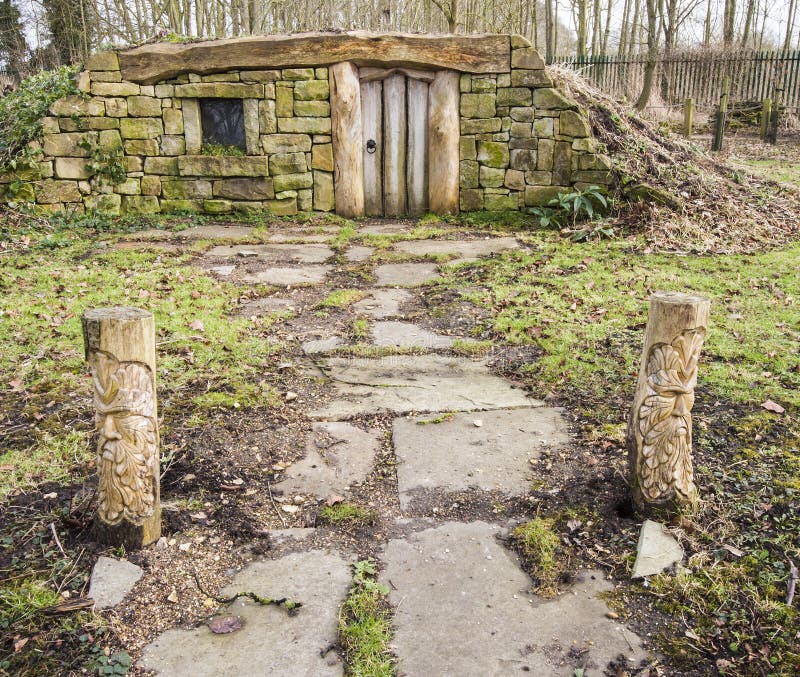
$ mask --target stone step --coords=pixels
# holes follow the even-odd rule
[[[469,240],[413,240],[400,242],[394,245],[394,250],[418,256],[439,255],[455,255],[456,257],[452,262],[471,262],[493,254],[519,248],[517,239],[509,237]]]

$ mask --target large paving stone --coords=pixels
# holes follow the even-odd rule
[[[290,262],[307,263],[322,263],[335,254],[333,250],[323,244],[269,244],[265,245],[249,245],[215,246],[205,254],[210,257],[241,257],[247,259],[253,258],[275,262],[286,263]]]
[[[374,247],[364,246],[351,246],[345,251],[344,256],[345,260],[352,262],[359,262],[367,260],[375,251]]]
[[[363,226],[357,230],[360,234],[371,235],[390,235],[403,234],[410,230],[411,226],[410,224],[401,222],[383,222],[385,223],[380,223]]]
[[[404,289],[376,289],[370,291],[370,296],[365,298],[353,305],[353,309],[359,314],[368,316],[374,319],[382,319],[397,316],[401,305],[406,302],[412,297],[411,293]]]
[[[395,636],[393,645],[398,657],[398,673],[410,676],[435,675],[439,677],[501,677],[524,673],[540,677],[563,677],[582,667],[587,675],[602,675],[609,662],[622,654],[636,661],[646,658],[639,637],[605,616],[609,609],[598,595],[613,588],[600,571],[583,571],[571,591],[552,601],[544,601],[530,594],[531,579],[520,570],[516,558],[496,541],[499,527],[481,522],[467,524],[450,522],[388,543],[383,558],[386,566],[381,579],[391,588],[390,601],[395,607]]]
[[[133,233],[123,239],[142,241],[177,240],[191,240],[210,239],[240,240],[249,238],[253,231],[253,227],[222,225],[205,225],[191,227],[184,230],[174,231],[159,229],[150,229]]]
[[[415,411],[457,411],[488,410],[527,406],[543,406],[543,402],[527,397],[524,391],[514,388],[507,382],[491,373],[483,360],[471,360],[433,355],[418,356],[393,356],[376,359],[354,359],[334,358],[327,360],[326,370],[333,381],[335,400],[309,413],[312,418],[341,419],[359,415],[388,412],[403,413]]]
[[[439,277],[437,266],[431,263],[401,263],[399,264],[385,264],[377,267],[375,271],[376,281],[378,286],[415,286],[426,283]]]
[[[323,265],[307,265],[294,267],[277,267],[243,276],[243,282],[254,284],[267,284],[279,286],[285,286],[315,284],[321,284],[332,267]]]
[[[395,245],[396,250],[410,254],[419,256],[452,254],[457,256],[456,261],[461,262],[475,261],[482,257],[488,256],[492,254],[518,248],[519,246],[515,238],[507,237],[479,240],[417,240],[401,242]]]
[[[416,491],[428,489],[455,491],[476,488],[487,491],[498,490],[510,495],[522,495],[530,489],[530,460],[539,457],[543,449],[555,449],[569,442],[567,424],[557,409],[538,407],[458,414],[439,423],[428,423],[430,416],[395,419],[393,429],[393,444],[398,461],[397,474],[401,509],[408,509]]]
[[[453,338],[437,334],[411,323],[395,321],[382,321],[374,324],[371,330],[373,343],[378,346],[385,347],[415,347],[428,349],[447,348],[453,345]]]
[[[291,465],[286,471],[286,479],[275,485],[287,493],[311,494],[323,498],[335,493],[344,494],[352,484],[365,480],[371,469],[380,444],[381,433],[374,430],[367,432],[346,422],[313,423],[312,431],[306,442],[306,454],[303,459]]]
[[[311,243],[324,243],[329,242],[335,238],[335,232],[315,233],[308,233],[300,231],[286,231],[272,234],[267,238],[269,242],[278,243],[296,242]]]
[[[297,304],[293,299],[281,297],[266,297],[255,299],[245,304],[240,307],[239,314],[247,317],[268,315],[281,312],[292,311],[296,309]]]
[[[142,568],[128,561],[102,556],[100,556],[93,568],[90,580],[89,597],[95,601],[95,609],[103,609],[113,607],[119,604],[143,575]]]
[[[190,630],[170,629],[144,648],[140,663],[142,667],[153,670],[159,675],[173,677],[218,677],[222,675],[271,675],[277,677],[340,677],[343,673],[342,665],[333,650],[321,655],[324,650],[337,641],[337,611],[346,595],[350,580],[350,568],[348,562],[338,555],[318,550],[291,554],[277,560],[255,562],[241,571],[220,594],[227,595],[249,590],[261,596],[277,598],[287,597],[303,604],[296,615],[291,617],[275,606],[261,606],[247,599],[239,599],[227,607],[223,614],[240,616],[244,621],[243,629],[229,634],[214,635],[205,625]]]
[[[342,338],[336,335],[333,335],[326,338],[314,339],[303,342],[301,347],[306,354],[315,354],[327,352],[334,350],[344,345]]]

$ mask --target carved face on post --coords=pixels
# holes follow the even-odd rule
[[[155,414],[155,398],[152,375],[146,365],[134,362],[120,363],[111,355],[96,352],[92,358],[98,438],[98,513],[101,520],[112,525],[126,519],[133,523],[140,523],[153,512],[156,500],[154,469],[157,461],[157,424]]]
[[[675,492],[688,501],[696,495],[691,458],[692,442],[691,410],[694,403],[694,391],[697,374],[697,363],[704,336],[703,329],[685,331],[670,344],[659,343],[651,347],[647,363],[647,391],[639,410],[638,425],[642,438],[639,462],[642,494],[648,499],[654,501],[668,498]]]

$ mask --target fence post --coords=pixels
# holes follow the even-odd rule
[[[730,85],[730,77],[725,76],[723,83],[723,91],[720,100],[711,148],[712,151],[721,151],[723,146],[724,129],[726,124],[728,100]]]
[[[765,141],[773,145],[777,144],[777,140],[780,112],[780,108],[782,88],[776,88],[774,99],[772,103],[772,109],[770,113],[769,120],[765,137]]]
[[[772,101],[769,97],[762,101],[762,108],[760,120],[760,137],[762,140],[766,140],[768,128],[770,121],[772,109]]]
[[[691,137],[693,130],[694,98],[690,97],[685,99],[684,108],[684,135],[687,139]]]

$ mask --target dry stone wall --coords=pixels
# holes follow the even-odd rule
[[[328,67],[287,68],[267,70],[240,70],[208,75],[189,73],[150,86],[123,80],[116,51],[91,55],[77,82],[82,94],[58,100],[42,122],[41,161],[23,174],[0,176],[0,199],[34,200],[42,210],[95,211],[109,214],[187,211],[217,214],[264,209],[280,215],[334,210],[334,168]],[[511,72],[460,76],[460,207],[462,211],[519,209],[544,203],[570,187],[609,183],[609,160],[596,152],[585,113],[554,87],[540,56],[523,38],[511,37]],[[200,101],[204,99],[234,99],[242,102],[246,147],[242,156],[201,154],[203,138]],[[13,196],[7,184],[15,182]]]

